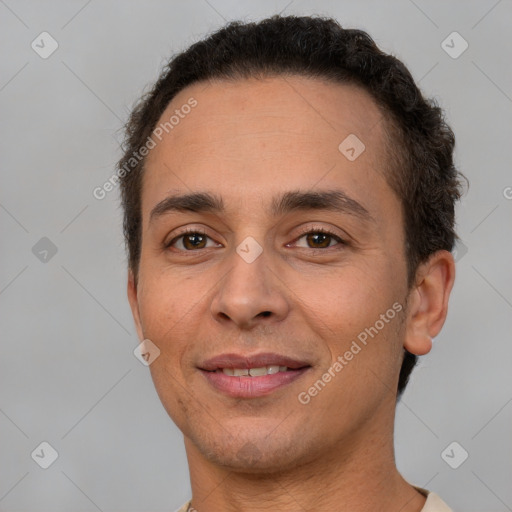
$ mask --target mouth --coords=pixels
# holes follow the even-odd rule
[[[266,375],[271,375],[275,374],[279,372],[284,372],[289,371],[288,367],[284,366],[274,365],[269,365],[256,368],[219,368],[214,371],[217,373],[222,373],[229,376],[240,377],[247,376],[254,377],[258,377]],[[294,371],[292,368],[290,371]]]
[[[312,368],[310,364],[281,355],[268,353],[251,356],[246,356],[235,354],[224,354],[206,361],[198,368],[215,391],[236,398],[254,398],[268,395],[298,379]]]

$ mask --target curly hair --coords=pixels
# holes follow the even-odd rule
[[[385,174],[390,186],[400,199],[403,211],[408,285],[413,285],[418,266],[438,250],[452,250],[457,237],[454,230],[455,203],[461,196],[461,175],[453,164],[454,134],[445,121],[443,112],[434,100],[424,98],[410,73],[400,60],[381,51],[370,36],[362,30],[344,28],[334,19],[322,17],[275,16],[256,23],[232,22],[172,58],[164,68],[154,86],[136,104],[125,127],[124,154],[118,164],[124,221],[123,225],[129,266],[137,280],[141,246],[141,193],[145,158],[132,158],[152,134],[161,116],[172,99],[189,85],[206,80],[237,80],[246,78],[297,75],[359,86],[372,97],[382,112],[385,124],[389,156]],[[397,399],[402,395],[418,357],[405,350],[398,382]]]

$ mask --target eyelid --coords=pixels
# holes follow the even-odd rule
[[[295,237],[293,241],[286,244],[287,247],[295,243],[306,235],[314,233],[323,233],[335,239],[339,243],[336,245],[349,245],[347,240],[343,235],[343,237],[336,233],[334,229],[330,229],[323,226],[313,226],[309,225],[301,228],[299,234]],[[189,226],[173,236],[168,242],[164,242],[163,245],[165,249],[169,249],[177,241],[188,234],[199,234],[206,237],[216,243],[222,245],[207,234],[204,228],[191,227]],[[311,251],[325,251],[336,246],[331,246],[326,248],[298,248],[301,249],[305,249]],[[178,252],[197,252],[195,251],[184,251],[179,248]]]
[[[164,249],[168,249],[181,238],[189,234],[199,234],[208,238],[218,244],[211,236],[209,236],[204,228],[192,227],[188,226],[182,230],[172,236],[170,240],[166,242],[164,241],[162,245]],[[181,252],[194,252],[192,251],[180,251]]]
[[[348,237],[343,236],[338,233],[333,229],[327,228],[323,226],[310,226],[303,227],[298,234],[291,243],[295,243],[304,236],[308,234],[315,233],[322,233],[328,235],[337,240],[339,244],[348,245]],[[324,251],[328,248],[319,249],[313,248],[309,248],[309,250],[320,250]]]

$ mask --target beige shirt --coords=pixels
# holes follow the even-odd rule
[[[420,493],[427,497],[425,504],[421,512],[453,512],[453,510],[436,494],[427,490],[414,486]],[[190,500],[180,508],[177,512],[195,512],[195,509],[193,507],[189,509],[191,502]]]

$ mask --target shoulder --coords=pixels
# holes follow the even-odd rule
[[[454,512],[437,494],[421,488],[416,486],[413,487],[422,494],[427,497],[425,504],[421,512]]]
[[[191,501],[189,501],[182,506],[182,507],[175,511],[178,512],[188,512],[188,509],[190,505]]]

